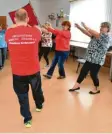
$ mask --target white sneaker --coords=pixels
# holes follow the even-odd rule
[[[41,109],[36,108],[36,112],[41,112],[43,110]]]

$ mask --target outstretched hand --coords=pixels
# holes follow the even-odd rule
[[[43,28],[41,28],[41,30],[43,33],[47,33],[48,32],[47,29]]]
[[[80,27],[80,25],[76,23],[75,22],[75,27],[79,29]]]
[[[42,26],[46,29],[50,28],[46,25],[44,25]]]
[[[83,22],[81,22],[81,25],[84,27],[86,27],[86,24]]]

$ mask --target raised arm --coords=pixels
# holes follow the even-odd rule
[[[80,26],[81,25],[75,24],[75,27],[78,28],[81,32],[90,37],[92,37],[92,35],[85,29]]]
[[[59,34],[66,38],[71,38],[71,36],[70,32],[60,30],[56,29],[48,28],[48,32],[49,31],[56,35]]]
[[[70,32],[66,32],[61,30],[55,29],[50,26],[44,26],[48,31],[56,35],[60,34],[61,35],[66,38],[71,38],[71,36]]]
[[[82,22],[83,23],[81,23],[84,28],[93,36],[97,38],[100,38],[100,33],[99,33],[96,31],[92,29],[87,26],[86,25],[86,24]]]
[[[56,35],[58,34],[58,31],[50,27],[48,27],[47,30],[52,33]]]

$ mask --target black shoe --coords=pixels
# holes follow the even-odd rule
[[[79,86],[78,88],[74,89],[69,89],[69,92],[73,92],[81,89],[80,88]]]
[[[46,74],[42,76],[46,77],[44,78],[51,79],[51,76],[50,76]]]
[[[90,91],[89,94],[93,95],[101,93],[100,92],[100,90],[96,91],[97,92]]]
[[[63,76],[59,76],[59,77],[56,78],[58,79],[65,79],[67,77]]]

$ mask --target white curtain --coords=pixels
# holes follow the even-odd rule
[[[72,40],[82,41],[85,42],[89,42],[90,39],[75,28],[74,27],[74,23],[81,23],[82,21],[86,23],[87,25],[96,30],[99,31],[100,23],[104,21],[106,21],[107,17],[110,20],[112,20],[112,6],[111,7],[110,3],[112,4],[112,0],[77,0],[79,1],[72,2],[70,8],[70,20],[72,24],[72,31],[71,29],[72,35]],[[109,12],[110,14],[110,9],[111,11],[111,16],[106,17]],[[108,4],[108,9],[107,7]]]
[[[111,22],[112,24],[112,0],[106,0],[106,20]]]

